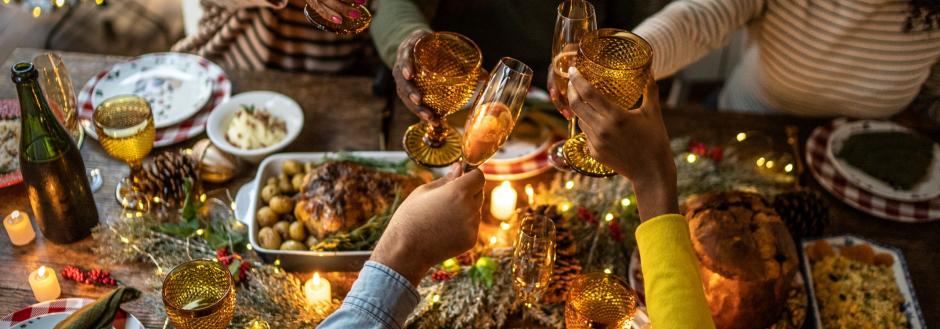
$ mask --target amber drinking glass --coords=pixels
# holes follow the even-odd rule
[[[51,107],[57,119],[60,123],[72,137],[77,146],[81,147],[84,139],[84,130],[78,125],[78,115],[76,98],[71,80],[65,65],[61,58],[57,54],[50,52],[34,56],[33,63],[39,73],[39,80],[44,96]]]
[[[134,191],[133,180],[138,174],[141,168],[142,161],[151,151],[155,137],[155,130],[153,116],[149,104],[142,97],[126,95],[109,98],[98,105],[93,114],[93,119],[99,141],[106,152],[113,157],[126,162],[130,168],[130,176],[122,180],[118,185],[116,195],[119,202],[126,208],[143,208],[145,204],[150,204],[140,194]]]
[[[646,84],[650,78],[650,67],[652,60],[652,49],[644,39],[627,31],[616,29],[599,29],[584,36],[579,45],[576,67],[588,82],[602,95],[626,109],[633,109],[644,92]],[[588,176],[605,177],[615,175],[614,171],[589,155],[587,137],[583,132],[566,141],[563,152],[568,165],[577,172]]]
[[[593,5],[587,1],[581,0],[568,0],[562,2],[558,7],[558,14],[556,19],[552,52],[552,82],[559,95],[558,99],[553,99],[554,105],[560,110],[568,109],[567,91],[568,79],[568,69],[575,64],[578,51],[578,44],[584,35],[597,29],[596,17]],[[559,141],[549,149],[549,159],[554,167],[561,170],[570,171],[570,167],[565,160],[563,150],[564,141]],[[569,138],[573,138],[577,133],[577,117],[571,117],[568,122]]]
[[[176,328],[183,329],[216,329],[227,328],[232,320],[235,308],[236,294],[231,274],[217,262],[206,259],[188,261],[176,267],[168,274],[163,283],[162,297],[169,319]]]
[[[328,13],[315,9],[322,7],[321,0],[314,0],[316,5],[313,9],[309,4],[305,5],[303,12],[307,20],[321,30],[335,33],[340,35],[357,34],[366,30],[369,26],[372,20],[372,15],[366,6],[350,2],[345,3],[360,13],[359,17],[354,19],[350,17],[342,17],[342,23],[338,24],[330,20]]]
[[[637,295],[620,277],[598,272],[579,276],[569,288],[565,309],[565,320],[566,328],[573,329],[614,328],[631,328],[631,321],[636,313],[637,305]]]
[[[466,123],[462,146],[463,159],[466,171],[478,166],[494,155],[510,135],[521,113],[526,96],[530,87],[533,74],[531,68],[522,62],[508,57],[503,57],[492,71],[486,86],[476,101]]]
[[[512,267],[513,287],[517,296],[528,308],[537,303],[550,281],[555,259],[555,226],[550,218],[540,215],[526,215],[520,225],[518,236],[515,242],[511,267]],[[523,325],[526,321],[526,310],[523,310]]]
[[[440,167],[456,162],[461,157],[461,138],[459,132],[446,124],[446,117],[462,108],[469,103],[478,83],[482,58],[478,47],[469,39],[459,34],[448,32],[436,32],[424,36],[416,42],[413,53],[415,69],[415,82],[422,95],[422,103],[429,108],[435,117],[434,124],[422,122],[411,126],[406,131],[403,142],[404,147],[411,159],[425,166]]]

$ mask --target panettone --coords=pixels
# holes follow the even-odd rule
[[[790,283],[797,271],[798,263],[795,245],[785,225],[775,211],[760,195],[742,192],[708,193],[691,199],[686,204],[686,214],[689,224],[693,247],[700,261],[705,293],[711,308],[716,327],[720,329],[763,329],[773,324],[786,306],[786,299]]]

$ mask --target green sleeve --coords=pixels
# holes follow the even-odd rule
[[[636,235],[645,285],[646,301],[650,319],[656,329],[715,329],[704,292],[699,270],[698,260],[693,250],[687,222],[683,216],[675,214],[667,214],[648,220],[637,228]]]
[[[435,1],[421,0],[378,0],[377,8],[370,27],[370,32],[378,53],[381,58],[389,67],[393,66],[396,59],[398,46],[409,34],[418,29],[431,31],[426,14],[430,12],[436,3]]]

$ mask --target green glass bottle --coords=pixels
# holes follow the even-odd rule
[[[16,86],[21,112],[20,166],[34,215],[45,238],[56,243],[71,243],[89,236],[93,227],[98,224],[98,214],[79,150],[67,132],[58,122],[44,97],[37,80],[37,71],[31,63],[19,63],[12,66],[12,79]]]

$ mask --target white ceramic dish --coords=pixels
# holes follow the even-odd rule
[[[81,298],[66,298],[46,302],[42,302],[26,307],[8,315],[0,320],[0,329],[14,328],[19,329],[45,329],[52,328],[57,324],[82,307],[95,301],[91,299]],[[119,329],[143,329],[145,328],[139,320],[129,313],[123,312],[127,317],[118,316],[115,320],[112,328]]]
[[[254,164],[258,163],[266,157],[284,148],[296,139],[302,129],[304,121],[304,114],[299,104],[292,99],[282,94],[270,91],[252,91],[235,95],[227,102],[221,105],[212,112],[207,123],[207,133],[212,143],[224,151],[239,157]],[[264,148],[248,150],[239,148],[229,143],[224,134],[236,112],[243,106],[252,105],[256,108],[263,109],[275,116],[285,121],[287,130],[286,136],[282,140],[275,144]]]
[[[901,251],[893,247],[881,245],[853,235],[842,235],[842,236],[814,239],[804,239],[801,243],[801,257],[803,272],[806,278],[810,302],[814,316],[816,328],[823,328],[819,313],[819,308],[815,295],[814,284],[812,280],[811,267],[805,251],[807,246],[817,241],[826,240],[833,248],[837,248],[859,244],[866,244],[872,247],[876,254],[886,253],[891,255],[894,260],[892,267],[895,282],[904,298],[905,302],[902,307],[912,329],[926,329],[923,317],[910,280],[907,266]]]
[[[250,188],[243,188],[236,197],[236,214],[243,213],[249,228],[249,239],[252,246],[266,262],[272,262],[279,259],[284,270],[306,272],[315,271],[356,271],[360,270],[364,262],[369,259],[372,251],[351,251],[329,252],[281,250],[268,249],[261,247],[257,240],[257,234],[260,229],[255,220],[254,215],[262,202],[260,198],[260,185],[253,182],[265,182],[268,178],[275,177],[279,174],[283,163],[288,160],[295,160],[303,163],[321,161],[329,157],[334,156],[338,153],[326,153],[315,152],[311,153],[286,153],[276,154],[264,159],[259,166],[254,181],[249,183]],[[408,159],[404,152],[391,152],[364,151],[360,152],[347,152],[347,154],[358,157],[397,162]],[[238,201],[250,198],[247,211],[240,211]],[[447,168],[438,168],[432,170],[436,177],[446,173]],[[248,193],[247,197],[241,194]]]
[[[213,78],[208,68],[200,63],[203,58],[193,55],[178,53],[159,53],[145,55],[126,62],[114,65],[92,90],[92,102],[95,107],[108,98],[121,95],[137,95],[147,100],[153,113],[155,128],[168,127],[183,121],[200,111],[210,98],[213,87]]]
[[[883,181],[870,175],[848,163],[843,159],[836,156],[841,150],[845,141],[852,136],[863,133],[882,132],[895,132],[916,133],[904,127],[887,121],[872,121],[868,120],[849,123],[839,126],[829,137],[826,154],[829,159],[839,173],[847,179],[851,184],[877,195],[895,200],[910,202],[929,200],[940,196],[940,145],[934,143],[932,163],[924,180],[909,190],[905,190],[894,187]],[[904,159],[897,159],[898,162]]]

